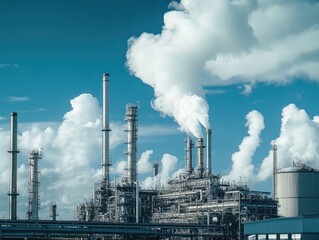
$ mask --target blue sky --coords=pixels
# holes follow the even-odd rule
[[[316,118],[319,114],[319,48],[313,39],[317,39],[319,19],[316,13],[319,7],[315,1],[300,3],[296,1],[253,1],[249,3],[242,1],[229,2],[201,0],[196,3],[192,0],[171,3],[165,0],[43,1],[1,0],[0,5],[0,138],[1,173],[0,216],[7,217],[9,156],[6,152],[8,148],[10,113],[16,111],[19,115],[19,192],[19,218],[23,218],[26,208],[28,169],[27,153],[34,148],[43,147],[44,157],[40,164],[41,172],[41,218],[47,218],[50,201],[57,201],[61,218],[70,219],[76,204],[90,197],[93,182],[99,181],[100,157],[100,116],[102,92],[102,73],[110,72],[110,119],[113,125],[111,157],[114,169],[113,179],[124,174],[124,170],[119,168],[124,165],[125,136],[121,128],[124,123],[125,105],[129,103],[139,103],[139,155],[150,150],[143,161],[146,167],[155,160],[165,163],[164,159],[171,160],[171,174],[184,166],[184,143],[185,131],[193,137],[196,133],[185,122],[207,103],[210,126],[213,132],[213,172],[232,179],[242,179],[256,190],[271,191],[269,159],[272,140],[278,139],[280,167],[289,166],[295,157],[317,167],[319,143],[318,126]],[[170,108],[180,103],[179,96],[197,96],[204,100],[183,109],[190,114],[183,118],[183,110]],[[140,181],[151,174],[149,168],[140,171]],[[242,142],[241,152],[234,165],[231,156],[238,151]],[[246,115],[254,110],[259,112],[251,114],[251,124],[246,126]],[[154,88],[157,99],[162,97],[163,102],[154,105]],[[255,126],[256,131],[251,134],[247,132],[249,126]],[[204,125],[195,119],[196,124],[204,133]],[[177,89],[177,96],[171,97],[170,89]],[[304,134],[300,134],[297,129],[304,129]],[[163,113],[170,116],[162,117]]]

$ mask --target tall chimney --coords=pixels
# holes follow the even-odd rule
[[[192,159],[192,149],[194,145],[192,142],[192,140],[188,137],[187,136],[185,140],[186,144],[186,171],[189,175],[190,174],[193,172]]]
[[[153,167],[154,173],[153,171],[153,175],[155,178],[158,174],[158,168],[159,166],[157,162],[154,162]]]
[[[211,172],[211,133],[212,133],[211,129],[207,129],[206,136],[206,146],[207,144],[206,152],[207,150],[206,155],[206,162],[207,174],[210,174]]]
[[[158,183],[158,179],[159,181],[158,176],[157,178],[159,171],[158,173],[159,167],[159,166],[158,162],[154,162],[153,167],[154,172],[153,173],[153,188],[156,189],[157,189]]]
[[[276,187],[277,169],[277,147],[276,142],[275,142],[272,149],[273,151],[273,185],[272,189],[273,193],[273,200],[276,200],[277,196],[276,189],[277,185]]]
[[[198,151],[198,171],[200,175],[201,178],[203,175],[204,166],[203,165],[203,152],[204,146],[203,142],[204,144],[203,138],[199,138],[201,139],[198,139],[198,147],[197,145]]]
[[[17,149],[17,115],[19,115],[15,112],[11,112],[11,129],[10,146],[10,150],[8,151],[10,154],[10,187],[8,195],[9,195],[9,216],[10,220],[16,220],[17,218],[17,196],[19,195],[17,189],[17,155],[19,152]]]
[[[109,134],[110,130],[109,125],[109,74],[104,72],[103,77],[103,98],[102,129],[102,178],[103,176],[102,182],[105,186],[103,187],[108,187],[109,185],[109,168],[111,164],[110,165],[109,152]]]
[[[137,133],[138,127],[137,129],[137,124],[138,106],[133,104],[127,104],[126,107],[126,115],[125,120],[127,123],[127,144],[128,170],[127,174],[128,180],[131,184],[132,183],[137,181]]]
[[[30,166],[30,170],[29,191],[29,207],[28,214],[29,220],[38,220],[39,200],[39,160],[42,159],[42,155],[41,151],[35,150],[34,150],[30,152],[29,162]]]

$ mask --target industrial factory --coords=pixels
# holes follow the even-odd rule
[[[149,189],[140,188],[137,176],[138,172],[137,165],[138,129],[138,105],[132,104],[127,104],[125,116],[127,137],[127,175],[122,177],[121,182],[111,182],[109,175],[110,169],[109,146],[109,99],[108,95],[109,87],[109,74],[103,74],[103,109],[102,142],[103,149],[102,160],[102,177],[101,182],[95,184],[93,200],[77,205],[77,220],[81,222],[88,221],[97,221],[119,223],[180,224],[193,224],[209,226],[214,225],[223,227],[205,229],[205,234],[213,239],[238,239],[243,231],[243,222],[252,221],[277,217],[277,203],[268,192],[252,191],[245,184],[223,181],[219,175],[212,173],[211,144],[211,129],[206,130],[206,143],[203,138],[197,139],[196,144],[190,136],[185,137],[185,172],[180,173],[176,178],[169,180],[165,186],[160,186],[158,179],[159,165],[155,161],[153,167],[153,187]],[[197,149],[197,166],[193,167],[193,155],[195,144]]]
[[[138,139],[138,114],[139,106],[135,104],[127,104],[125,115],[127,138],[127,174],[121,177],[121,181],[113,181],[110,177],[110,159],[109,134],[111,130],[109,122],[109,74],[103,74],[102,155],[102,177],[100,182],[94,184],[94,193],[91,200],[79,204],[76,208],[76,220],[70,228],[69,222],[60,222],[53,227],[52,234],[48,234],[49,224],[45,221],[41,226],[47,230],[47,236],[78,236],[96,239],[217,239],[317,239],[302,237],[303,232],[286,232],[267,226],[277,219],[284,221],[289,218],[303,215],[319,213],[318,196],[319,171],[296,162],[293,167],[286,169],[277,169],[277,145],[273,145],[273,193],[251,190],[244,183],[240,183],[226,181],[212,171],[212,143],[211,139],[212,131],[207,129],[205,138],[194,139],[190,136],[185,137],[185,170],[170,180],[164,185],[159,184],[159,163],[153,162],[153,184],[151,188],[141,188],[138,179],[137,157]],[[9,200],[9,214],[10,220],[17,220],[17,124],[16,113],[11,114],[11,145],[10,150],[11,162]],[[38,221],[39,191],[38,164],[42,157],[42,150],[32,150],[30,154],[29,206],[27,212],[27,217],[30,222]],[[56,203],[51,204],[51,221],[56,223]],[[63,226],[64,231],[57,235],[58,226]],[[2,225],[0,234],[7,232]],[[66,235],[69,228],[73,235]],[[83,235],[75,235],[76,230]],[[30,225],[22,225],[26,229]],[[268,231],[263,229],[272,229]],[[197,162],[196,166],[192,165]]]

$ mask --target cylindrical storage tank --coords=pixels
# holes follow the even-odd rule
[[[318,186],[319,182],[319,171],[306,167],[301,167],[293,167],[282,169],[277,171],[277,178],[276,191],[278,203],[278,215],[285,217],[292,217],[310,214],[319,213],[319,190]]]

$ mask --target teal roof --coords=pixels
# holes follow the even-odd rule
[[[257,234],[278,234],[301,233],[319,233],[319,214],[315,215],[311,215],[296,217],[284,217],[264,220],[251,222],[246,222],[244,225],[244,235]]]

